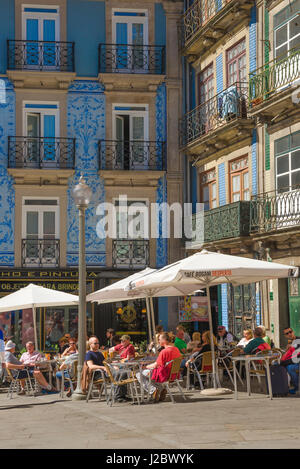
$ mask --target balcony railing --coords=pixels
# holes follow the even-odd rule
[[[22,239],[22,267],[58,267],[60,263],[60,240],[54,239]]]
[[[194,237],[191,243],[205,243],[217,241],[230,238],[236,238],[244,236],[249,236],[250,230],[250,201],[239,201],[209,210],[204,213],[204,234],[198,231],[201,226],[203,230],[203,224],[201,221],[203,214],[192,214],[192,226]]]
[[[277,193],[273,191],[255,196],[252,197],[251,204],[251,232],[256,232],[263,233],[287,228],[298,227],[300,230],[300,188],[297,188],[290,191]]]
[[[8,168],[24,168],[41,169],[45,168],[52,169],[74,169],[75,163],[75,139],[70,138],[38,137],[20,137],[15,136],[11,137],[8,137]]]
[[[184,116],[180,123],[180,145],[184,146],[205,135],[210,133],[223,126],[237,119],[247,119],[248,85],[245,83],[236,83],[195,108]]]
[[[165,74],[165,46],[142,45],[120,44],[99,44],[99,73],[112,73],[145,74]]]
[[[99,140],[99,168],[102,170],[147,170],[160,171],[165,170],[166,154],[166,147],[165,142],[124,140],[125,141],[115,140]]]
[[[281,56],[269,62],[249,75],[249,99],[252,107],[270,98],[275,93],[284,89],[300,78],[300,49],[289,51],[285,57]]]
[[[185,13],[182,20],[183,26],[183,42],[186,46],[191,40],[208,21],[218,13],[230,0],[196,0]]]
[[[118,268],[135,269],[144,268],[149,265],[149,240],[139,239],[134,240],[122,239],[117,240],[113,240],[112,253],[112,263],[113,267]]]
[[[39,41],[13,40],[7,40],[7,70],[25,70],[48,71],[53,71],[74,72],[74,42]]]

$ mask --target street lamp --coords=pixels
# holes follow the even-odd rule
[[[78,184],[73,189],[72,193],[75,204],[79,211],[79,263],[78,267],[79,271],[79,297],[78,320],[78,359],[77,382],[77,386],[72,398],[75,400],[85,399],[81,387],[81,376],[85,358],[87,334],[86,331],[86,270],[85,247],[85,212],[92,196],[92,190],[85,182],[83,175],[81,175]]]

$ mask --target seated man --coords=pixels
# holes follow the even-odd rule
[[[121,338],[121,344],[115,346],[109,349],[109,353],[115,352],[119,353],[121,359],[125,362],[128,360],[135,358],[135,350],[133,346],[130,341],[130,336],[124,334]],[[127,396],[127,386],[123,385],[118,387],[117,386],[116,397],[119,402],[130,399]],[[122,367],[114,367],[114,376],[116,380],[122,380],[128,378],[128,372],[123,370],[122,371]]]
[[[121,344],[119,344],[109,349],[109,353],[116,352],[121,356],[119,357],[126,361],[132,358],[135,358],[135,351],[134,347],[131,343],[130,340],[130,336],[124,334],[121,338]]]
[[[11,370],[12,374],[15,378],[19,378],[21,381],[21,390],[19,394],[25,394],[25,380],[28,376],[27,371],[25,371],[25,367],[32,366],[29,361],[27,365],[16,358],[14,354],[16,345],[12,341],[8,341],[5,347],[5,360],[7,369]],[[43,388],[48,392],[55,392],[55,389],[50,386],[47,382],[40,371],[31,369],[28,371],[30,376],[34,376],[38,382],[41,386]],[[34,345],[32,350],[34,352]]]
[[[102,353],[100,352],[99,347],[99,341],[97,337],[94,336],[89,339],[89,344],[90,350],[86,353],[85,358],[86,364],[87,362],[88,368],[92,371],[96,371],[94,376],[95,380],[100,379],[101,379],[102,375],[100,371],[100,370],[104,371],[106,370],[103,364],[103,362],[105,359]]]
[[[50,392],[56,392],[56,389],[51,386],[47,381],[39,369],[34,369],[37,365],[37,361],[43,360],[43,355],[39,352],[35,350],[34,343],[29,340],[26,344],[26,350],[28,351],[23,353],[19,361],[29,368],[29,372],[30,376],[33,376],[42,388]]]
[[[257,353],[257,349],[259,346],[263,346],[261,348],[266,350],[270,350],[271,349],[270,345],[265,342],[263,338],[264,333],[262,329],[260,327],[256,327],[253,332],[253,334],[254,338],[246,345],[244,349],[241,350],[241,354],[250,355]]]
[[[182,329],[178,329],[177,331],[177,335],[174,344],[174,346],[177,347],[181,354],[182,353],[186,353],[187,349],[187,345],[185,341],[184,340],[184,332]]]

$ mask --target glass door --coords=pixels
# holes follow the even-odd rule
[[[142,170],[147,168],[148,163],[149,153],[145,147],[146,144],[145,139],[145,121],[143,116],[136,116],[132,115],[134,116],[130,116],[130,139],[132,142],[130,160],[130,169],[138,169]]]
[[[26,144],[24,147],[25,152],[24,157],[27,166],[35,167],[39,167],[40,157],[40,144],[39,146],[40,138],[39,140],[40,134],[40,113],[27,113],[26,117],[26,121],[27,133],[26,131],[27,139]]]

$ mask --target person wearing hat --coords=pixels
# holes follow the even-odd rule
[[[17,359],[14,354],[16,346],[10,339],[5,346],[5,361],[7,369],[11,370],[12,375],[20,380],[21,386],[21,390],[18,394],[25,395],[25,380],[28,376],[27,370],[26,372],[25,369],[28,365],[26,365]],[[34,377],[40,385],[44,389],[49,392],[54,392],[56,391],[46,380],[40,371],[41,370],[35,370],[31,367],[32,369],[28,370],[30,376],[34,376]]]

